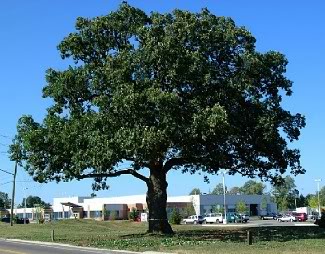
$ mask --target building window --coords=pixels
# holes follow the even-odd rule
[[[102,211],[90,211],[90,218],[101,218],[102,216]]]
[[[53,214],[53,218],[54,220],[61,219],[62,219],[62,212],[54,212]]]

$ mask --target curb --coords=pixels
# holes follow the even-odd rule
[[[104,249],[92,247],[87,247],[77,246],[69,244],[59,243],[49,242],[35,241],[16,239],[4,238],[0,238],[0,240],[11,242],[24,243],[39,245],[44,246],[49,246],[66,247],[78,250],[79,249],[81,250],[98,251],[104,252],[107,251],[118,253],[121,253],[138,254],[143,252],[138,252],[122,250],[116,250]],[[144,252],[148,254],[151,253],[156,253],[154,252]],[[159,254],[163,254],[165,253],[161,253]]]

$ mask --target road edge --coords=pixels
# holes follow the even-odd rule
[[[144,252],[139,252],[124,250],[116,250],[99,248],[93,247],[89,247],[79,246],[68,244],[55,242],[51,242],[35,241],[18,239],[8,238],[1,238],[0,236],[0,240],[5,241],[11,242],[26,243],[38,245],[49,246],[57,246],[73,248],[78,249],[93,251],[109,251],[118,253],[122,253],[137,254],[142,253]]]

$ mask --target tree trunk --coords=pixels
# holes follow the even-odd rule
[[[150,175],[149,180],[147,183],[148,188],[147,195],[146,199],[149,211],[149,227],[148,232],[153,233],[172,234],[174,233],[169,223],[168,223],[166,207],[167,209],[167,188],[168,184],[166,180],[166,173],[164,172],[162,167],[155,167],[150,169]]]

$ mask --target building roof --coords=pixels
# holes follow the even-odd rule
[[[82,206],[69,202],[61,202],[62,205],[68,206],[74,208],[78,208],[82,207]]]

